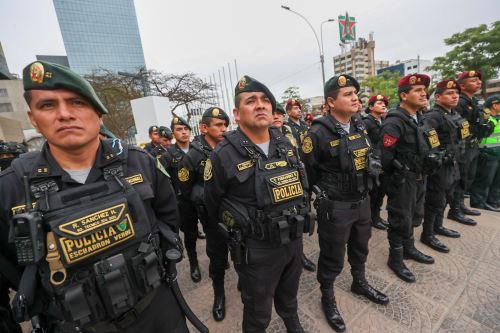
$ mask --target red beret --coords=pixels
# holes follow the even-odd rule
[[[435,89],[437,91],[443,91],[449,89],[457,89],[460,93],[460,90],[459,85],[455,82],[457,81],[450,79],[446,79],[448,80],[444,80],[437,83]]]
[[[288,100],[285,107],[287,111],[291,109],[294,105],[299,106],[300,109],[302,109],[302,107],[300,101],[296,99],[288,99]]]
[[[385,96],[378,94],[380,95],[375,95],[370,97],[368,101],[368,105],[372,106],[373,105],[374,105],[376,101],[383,101],[387,107],[389,101],[387,96]]]
[[[313,115],[309,113],[307,115],[306,113],[305,120],[309,121],[313,121],[314,119]]]
[[[482,77],[482,73],[481,75],[480,71],[470,70],[472,71],[465,71],[460,74],[459,75],[457,79],[457,80],[461,80],[469,78],[478,77],[480,80]]]
[[[398,81],[398,88],[408,87],[410,86],[419,85],[423,85],[427,88],[429,86],[430,82],[430,78],[428,75],[415,73],[416,74],[411,74],[406,76],[402,78]]]

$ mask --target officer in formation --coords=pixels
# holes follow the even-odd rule
[[[170,146],[158,159],[171,176],[174,189],[177,195],[178,206],[181,223],[181,229],[184,234],[184,242],[190,265],[191,280],[196,283],[201,282],[201,272],[198,263],[196,248],[196,243],[198,236],[198,215],[196,211],[196,207],[188,196],[183,195],[180,189],[180,183],[187,181],[189,175],[186,169],[181,168],[179,164],[192,147],[192,143],[190,142],[191,128],[189,124],[184,118],[175,116],[172,120],[171,125],[171,130],[176,141],[175,144]]]
[[[434,108],[425,114],[425,122],[437,132],[440,144],[439,151],[443,158],[442,166],[435,173],[428,176],[425,200],[423,230],[421,237],[422,242],[435,250],[445,253],[449,252],[449,248],[434,235],[441,235],[447,237],[456,238],[461,237],[459,233],[443,226],[444,213],[447,200],[453,196],[454,190],[460,179],[458,161],[462,158],[466,141],[470,134],[470,127],[468,121],[462,118],[454,109],[458,104],[460,89],[457,83],[453,80],[444,80],[436,84],[434,93],[435,97],[435,103]]]
[[[448,213],[448,218],[467,225],[475,225],[478,223],[464,215],[469,215],[476,216],[481,215],[479,211],[467,208],[464,204],[464,193],[468,191],[475,177],[479,152],[479,142],[490,134],[492,130],[492,125],[488,120],[489,114],[484,113],[478,103],[478,99],[473,95],[480,90],[482,85],[480,71],[471,70],[465,71],[458,76],[457,81],[461,91],[458,105],[456,111],[465,119],[469,122],[471,134],[467,141],[464,157],[459,162],[461,181],[455,190],[453,198],[450,203],[450,209]]]
[[[491,112],[490,120],[494,125],[493,133],[489,136],[483,139],[480,144],[480,156],[478,168],[475,179],[471,187],[471,206],[477,208],[484,209],[497,212],[500,211],[500,95],[496,94],[488,98],[484,103],[485,113]]]
[[[211,222],[214,226],[223,221],[219,225],[229,238],[229,246],[239,279],[242,301],[244,306],[242,328],[243,332],[265,332],[271,320],[273,300],[276,312],[283,319],[288,332],[304,332],[298,317],[297,295],[302,267],[302,232],[308,232],[311,218],[308,205],[306,175],[293,146],[279,130],[270,126],[272,122],[272,111],[276,109],[276,99],[265,85],[247,75],[236,84],[234,117],[239,126],[237,130],[227,133],[225,138],[213,151],[206,163],[204,172],[205,188],[205,200]]]
[[[434,258],[424,254],[415,248],[413,228],[421,225],[424,214],[424,202],[426,186],[426,177],[425,173],[436,169],[440,163],[439,155],[432,152],[439,147],[439,139],[435,130],[424,125],[423,116],[419,111],[427,105],[427,89],[431,80],[427,75],[419,74],[412,74],[404,77],[398,81],[398,92],[400,103],[396,108],[388,113],[381,129],[379,144],[383,169],[387,184],[387,193],[388,197],[387,206],[389,227],[388,232],[388,237],[390,249],[388,264],[389,268],[394,271],[397,276],[408,282],[415,282],[415,277],[403,262],[403,258],[410,259],[423,263],[430,264],[434,263]]]
[[[172,132],[169,128],[164,126],[160,126],[157,131],[158,135],[158,144],[152,149],[151,153],[154,157],[159,158],[162,154],[166,152],[169,147],[171,146],[171,142],[173,138],[173,136]]]
[[[378,148],[379,136],[382,122],[386,115],[389,102],[388,97],[381,95],[370,96],[368,103],[368,106],[364,112],[368,114],[363,120],[375,154],[380,156],[380,152]],[[372,226],[378,229],[385,230],[387,229],[387,222],[381,218],[380,213],[381,208],[386,191],[383,174],[379,175],[379,182],[373,185],[373,189],[369,192],[370,196],[371,218]]]
[[[286,124],[291,128],[293,132],[292,132],[297,142],[300,146],[307,132],[308,128],[307,124],[302,120],[302,106],[299,100],[295,99],[289,99],[286,104],[285,108],[288,114],[288,120]]]
[[[276,127],[281,130],[282,134],[286,136],[290,141],[297,151],[298,152],[299,143],[297,142],[297,138],[300,138],[295,129],[285,124],[284,123],[284,118],[286,113],[281,104],[277,102],[276,108],[273,112],[273,118],[272,125]],[[303,268],[313,273],[316,269],[316,265],[303,254],[302,257],[302,262]]]
[[[149,153],[152,154],[154,148],[159,145],[159,135],[158,131],[159,127],[155,125],[153,125],[149,127],[148,131],[151,141],[143,146],[140,147],[144,149]]]
[[[329,114],[314,121],[302,144],[303,160],[306,166],[310,185],[319,187],[320,192],[316,190],[317,199],[315,203],[318,215],[318,228],[320,252],[317,275],[322,295],[321,304],[329,325],[336,331],[341,332],[345,331],[346,327],[336,305],[333,286],[336,278],[342,271],[346,248],[353,278],[351,291],[364,296],[378,304],[388,304],[388,297],[371,286],[365,278],[365,265],[368,253],[368,244],[371,234],[369,191],[381,168],[379,160],[375,156],[363,122],[357,113],[359,104],[357,94],[360,88],[357,81],[349,75],[334,76],[326,82],[324,92]]]
[[[179,185],[183,198],[189,198],[195,207],[199,218],[206,233],[206,252],[210,260],[209,267],[209,274],[211,278],[214,292],[214,301],[212,309],[213,316],[216,321],[220,321],[224,319],[225,315],[225,299],[224,282],[225,270],[228,265],[228,250],[226,241],[222,235],[218,230],[217,225],[208,223],[208,215],[204,197],[204,177],[207,160],[217,144],[224,139],[224,135],[229,125],[230,120],[227,114],[220,107],[211,107],[204,112],[200,123],[200,130],[203,134],[193,141],[191,148],[179,164]]]
[[[16,159],[19,155],[27,152],[26,146],[22,144],[14,142],[7,142],[0,140],[0,171],[7,169],[10,165],[14,159]]]
[[[35,316],[48,332],[188,332],[185,320],[172,291],[163,277],[165,267],[164,256],[165,250],[179,243],[176,201],[168,176],[157,169],[151,156],[140,149],[128,146],[119,140],[99,140],[100,119],[107,111],[88,82],[66,67],[37,60],[23,69],[23,82],[31,124],[48,140],[40,152],[27,153],[15,160],[10,168],[0,173],[0,242],[1,254],[7,258],[8,265],[2,264],[2,270],[7,270],[9,266],[17,267],[22,274],[21,283],[13,303],[15,319],[19,322]]]

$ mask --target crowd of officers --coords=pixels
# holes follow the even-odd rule
[[[405,282],[417,281],[404,262],[404,258],[431,265],[434,259],[415,248],[415,228],[423,225],[420,242],[442,253],[451,251],[435,235],[456,238],[461,235],[443,225],[446,204],[451,205],[447,218],[470,226],[477,223],[467,216],[481,213],[464,206],[464,196],[470,192],[472,207],[494,211],[500,210],[500,96],[491,96],[481,108],[475,95],[481,88],[481,74],[477,71],[465,71],[456,78],[438,82],[434,90],[435,106],[429,110],[429,77],[422,74],[409,74],[398,81],[399,104],[388,112],[389,99],[381,95],[370,96],[367,108],[361,111],[358,80],[346,74],[330,78],[324,86],[323,116],[313,119],[303,116],[301,102],[290,98],[283,107],[264,84],[247,75],[236,83],[233,115],[238,129],[229,132],[230,116],[218,106],[204,111],[199,126],[201,134],[191,141],[191,124],[185,119],[175,115],[170,126],[150,126],[151,142],[140,148],[125,144],[102,126],[102,116],[108,112],[86,80],[65,67],[37,60],[24,69],[23,78],[31,123],[48,140],[41,152],[24,154],[21,146],[0,142],[0,232],[2,273],[0,281],[0,331],[21,332],[16,323],[31,318],[35,328],[42,327],[51,332],[188,332],[185,318],[191,319],[176,283],[175,262],[185,248],[193,283],[202,281],[196,249],[197,239],[205,239],[214,296],[212,314],[216,322],[225,319],[225,272],[232,263],[237,273],[243,308],[242,332],[265,332],[270,322],[273,303],[288,332],[304,332],[298,314],[297,296],[302,268],[317,272],[323,312],[329,325],[338,333],[347,330],[335,300],[334,282],[343,269],[346,250],[352,276],[351,291],[384,306],[390,299],[367,282],[365,270],[372,227],[387,231],[389,246],[388,267]],[[320,250],[317,266],[303,254],[303,233],[311,235],[317,230]],[[385,222],[379,213],[386,195],[388,218]],[[18,291],[9,308],[9,288]],[[178,232],[183,231],[183,244]]]

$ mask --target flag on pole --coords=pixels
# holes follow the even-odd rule
[[[346,12],[345,16],[339,15],[338,18],[339,26],[340,40],[344,43],[347,41],[355,41],[356,39],[356,22],[354,17],[350,17],[347,12]]]

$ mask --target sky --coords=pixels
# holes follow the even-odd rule
[[[435,57],[443,55],[449,50],[443,40],[455,33],[480,24],[489,24],[500,19],[500,0],[459,1],[455,0],[422,0],[418,1],[398,0],[354,0],[348,1],[326,0],[255,0],[251,1],[231,0],[186,0],[182,1],[162,0],[134,0],[147,67],[169,73],[193,72],[206,80],[224,67],[226,72],[228,89],[232,90],[237,80],[234,69],[234,59],[237,63],[239,77],[247,74],[267,84],[276,97],[280,98],[286,87],[298,86],[302,97],[322,96],[322,82],[318,46],[312,30],[302,18],[280,7],[286,5],[307,18],[320,37],[320,23],[332,17],[336,21],[323,24],[323,36],[326,78],[333,76],[333,56],[340,53],[337,16],[347,12],[356,18],[357,37],[368,38],[370,33],[374,34],[376,59],[390,61],[414,59],[419,55],[421,59],[431,60]],[[56,55],[66,55],[52,0],[0,0],[0,39],[11,72],[20,74],[24,66],[34,60],[37,54]],[[231,81],[228,75],[228,62],[231,66]]]

